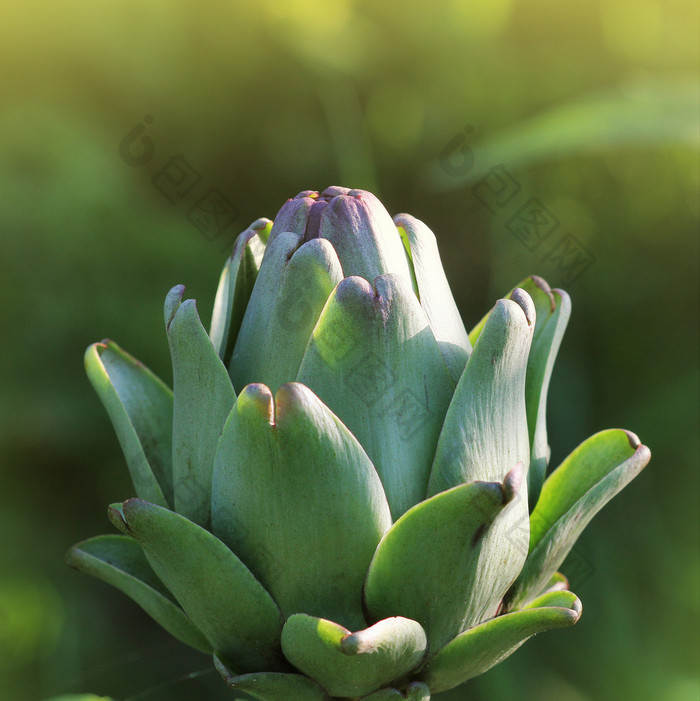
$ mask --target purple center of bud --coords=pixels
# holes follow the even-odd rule
[[[319,198],[311,207],[309,213],[303,237],[303,241],[306,242],[320,237],[320,231],[321,215],[328,202],[328,198]]]
[[[349,195],[356,196],[361,192],[359,191],[337,186],[330,186],[320,193],[313,191],[304,191],[298,194],[294,199],[309,197],[316,199],[309,211],[303,238],[303,242],[309,241],[315,238],[320,238],[320,225],[322,212],[329,202],[336,197]]]

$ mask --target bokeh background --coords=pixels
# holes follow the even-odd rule
[[[587,529],[567,570],[585,608],[577,627],[535,638],[503,664],[450,696],[456,701],[697,701],[700,621],[698,434],[698,193],[698,4],[690,0],[594,0],[567,4],[548,0],[452,0],[445,3],[283,0],[190,2],[182,0],[27,1],[1,4],[0,45],[0,699],[30,701],[69,691],[93,691],[123,701],[230,698],[204,656],[184,650],[119,593],[64,566],[63,553],[73,542],[110,529],[106,504],[132,496],[126,469],[106,415],[84,376],[81,358],[86,345],[109,335],[169,382],[171,375],[161,312],[164,295],[173,284],[186,283],[205,319],[211,311],[217,277],[234,234],[260,215],[272,217],[285,199],[301,190],[339,184],[376,191],[391,212],[408,211],[427,222],[438,236],[449,278],[468,327],[520,279],[533,272],[570,291],[574,311],[554,375],[549,405],[553,466],[587,435],[610,426],[630,427],[652,448],[652,464]],[[212,188],[224,204],[215,226],[191,214]],[[536,231],[526,224],[532,197],[543,218]],[[174,173],[191,179],[192,188],[164,183]]]

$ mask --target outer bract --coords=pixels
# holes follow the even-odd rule
[[[651,454],[633,433],[613,428],[588,438],[547,477],[546,396],[554,362],[572,309],[568,295],[534,276],[520,283],[467,334],[449,289],[431,230],[405,213],[393,219],[371,193],[332,186],[321,193],[306,191],[287,201],[273,222],[260,218],[239,236],[221,277],[209,332],[201,323],[194,300],[185,299],[183,285],[172,288],[165,301],[165,325],[173,363],[173,390],[111,340],[92,345],[86,353],[87,374],[109,413],[126,458],[136,497],[110,507],[110,518],[123,533],[90,538],[69,550],[68,563],[121,589],[179,640],[212,656],[227,685],[263,701],[348,699],[424,701],[491,668],[536,633],[575,624],[582,605],[558,570],[590,518],[646,466]]]

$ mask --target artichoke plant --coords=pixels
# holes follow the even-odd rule
[[[114,425],[130,471],[136,497],[109,506],[110,520],[123,534],[97,536],[71,548],[68,563],[121,589],[177,639],[209,655],[229,686],[264,701],[347,699],[423,701],[488,670],[538,632],[573,625],[581,615],[581,604],[558,569],[592,516],[644,468],[651,454],[633,433],[613,428],[586,439],[546,478],[549,455],[545,413],[548,384],[571,309],[569,296],[533,275],[499,301],[468,335],[462,323],[439,258],[435,237],[424,223],[404,213],[393,218],[370,192],[332,187],[320,193],[306,190],[285,203],[274,221],[260,218],[239,236],[221,275],[209,332],[202,326],[195,302],[177,285],[166,296],[164,318],[173,366],[173,390],[111,340],[94,344],[86,351],[86,370]]]

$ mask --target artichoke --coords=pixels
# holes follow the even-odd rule
[[[97,536],[72,547],[68,563],[121,589],[177,639],[209,655],[229,686],[264,701],[343,699],[427,699],[488,670],[538,632],[573,625],[581,615],[581,604],[558,569],[592,516],[644,468],[651,454],[631,431],[606,429],[583,442],[545,479],[549,453],[545,415],[548,384],[572,305],[567,294],[533,275],[510,292],[467,334],[438,257],[435,237],[424,223],[404,213],[392,219],[378,199],[366,191],[332,187],[322,192],[305,191],[285,203],[274,222],[260,218],[239,236],[221,275],[209,333],[201,324],[195,303],[179,285],[167,294],[164,315],[173,368],[173,390],[111,340],[94,344],[86,352],[86,370],[112,421],[130,470],[136,497],[109,507],[110,520],[123,534]]]

